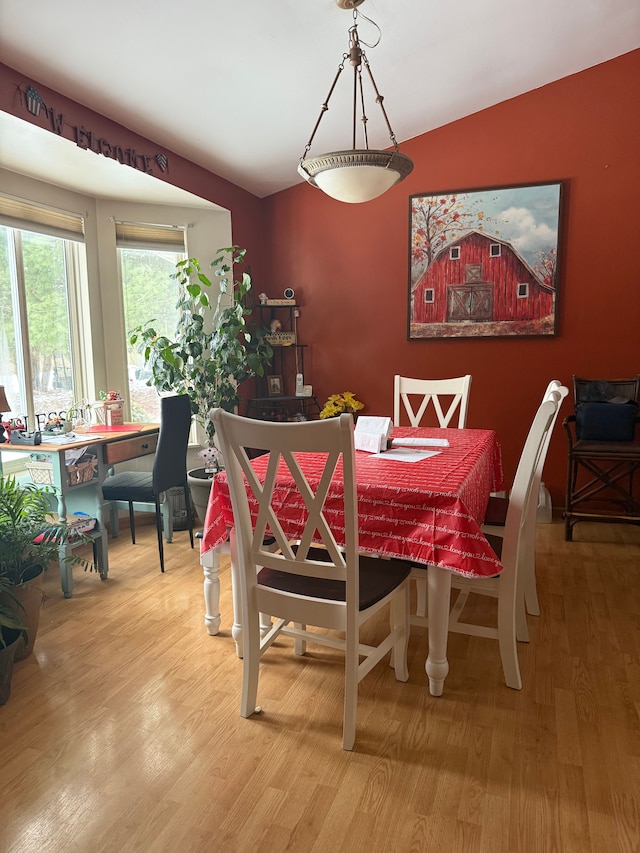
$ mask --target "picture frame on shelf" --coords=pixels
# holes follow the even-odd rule
[[[562,218],[563,182],[555,182],[478,189],[425,192],[410,196],[408,326],[408,340],[476,338],[516,336],[553,336],[557,334],[560,235]]]
[[[267,388],[269,397],[279,397],[283,396],[283,377],[280,375],[271,375],[267,377]]]

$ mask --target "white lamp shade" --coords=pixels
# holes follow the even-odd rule
[[[396,151],[382,151],[366,149],[353,150],[335,152],[304,160],[300,164],[298,171],[310,184],[320,189],[334,199],[349,203],[360,203],[369,201],[381,195],[413,171],[413,162],[406,156]]]

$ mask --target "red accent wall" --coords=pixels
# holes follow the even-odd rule
[[[307,185],[297,186],[265,199],[265,291],[279,296],[284,287],[293,286],[302,305],[298,337],[310,344],[306,380],[322,400],[329,394],[349,389],[367,404],[368,414],[392,414],[393,374],[417,377],[443,377],[472,373],[468,426],[496,428],[502,441],[506,478],[512,478],[528,427],[549,379],[558,378],[571,387],[571,375],[620,378],[640,373],[640,273],[634,249],[640,225],[638,202],[640,187],[640,49],[623,56],[505,102],[403,143],[401,149],[415,161],[414,172],[402,183],[369,204],[352,205],[337,203]],[[553,181],[565,181],[558,296],[558,335],[552,338],[482,339],[407,341],[409,195],[414,194]],[[563,504],[566,472],[566,441],[559,421],[551,444],[544,476],[555,506]],[[572,409],[572,394],[561,412],[561,418]]]
[[[415,160],[414,172],[402,183],[368,205],[340,204],[304,183],[262,200],[169,151],[170,169],[164,180],[232,210],[234,241],[248,248],[256,289],[280,297],[285,287],[293,287],[302,306],[298,339],[310,345],[305,359],[306,375],[321,403],[328,394],[350,389],[367,404],[368,414],[392,414],[393,374],[440,377],[473,374],[468,426],[496,428],[501,438],[507,479],[512,477],[527,430],[542,393],[551,377],[570,384],[572,375],[618,378],[640,373],[638,326],[640,315],[640,277],[635,249],[639,225],[638,200],[640,188],[640,49],[402,143],[401,149]],[[552,338],[407,341],[409,195],[552,181],[565,180],[558,296],[558,335]],[[155,153],[160,146],[0,64],[0,109],[34,122],[20,103],[17,86],[35,85],[45,101],[65,110],[68,121]],[[556,506],[563,503],[567,446],[560,426],[552,440],[544,477]],[[562,414],[572,410],[568,401]]]

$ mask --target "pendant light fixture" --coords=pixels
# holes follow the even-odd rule
[[[358,8],[364,0],[335,0],[340,9],[353,10],[353,23],[348,32],[349,42],[348,52],[344,53],[336,75],[299,163],[298,172],[310,185],[320,189],[335,200],[351,203],[359,203],[369,201],[379,196],[410,174],[413,169],[413,160],[400,152],[383,103],[383,97],[378,90],[368,61],[358,35]],[[352,149],[323,154],[317,157],[307,157],[322,118],[329,107],[329,101],[348,59],[353,69]],[[362,75],[363,65],[366,69],[375,95],[375,101],[380,106],[393,146],[393,150],[377,150],[368,148],[367,126]],[[357,110],[360,109],[364,148],[356,147]]]

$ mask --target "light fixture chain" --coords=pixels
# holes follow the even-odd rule
[[[337,72],[328,94],[325,100],[321,106],[321,110],[310,137],[305,147],[303,154],[300,158],[300,164],[304,160],[311,147],[314,137],[318,129],[320,123],[325,113],[329,108],[329,102],[335,88],[338,80],[344,68],[348,54],[344,53],[342,58],[342,62],[339,64]]]
[[[357,76],[362,113],[361,120],[364,143],[364,148],[369,149],[367,125],[368,119],[366,113],[364,95],[363,83],[362,79],[361,66],[356,70]],[[355,131],[355,120],[354,122],[354,140],[353,147],[356,148]],[[366,59],[363,51],[362,56]],[[354,110],[355,108],[355,99],[354,97]]]
[[[379,105],[383,115],[389,132],[390,138],[396,150],[399,148],[395,134],[393,131],[383,103],[384,97],[380,93],[375,82],[372,72],[365,53],[363,51],[362,55],[363,61],[366,67],[374,90],[376,95],[376,101]]]

